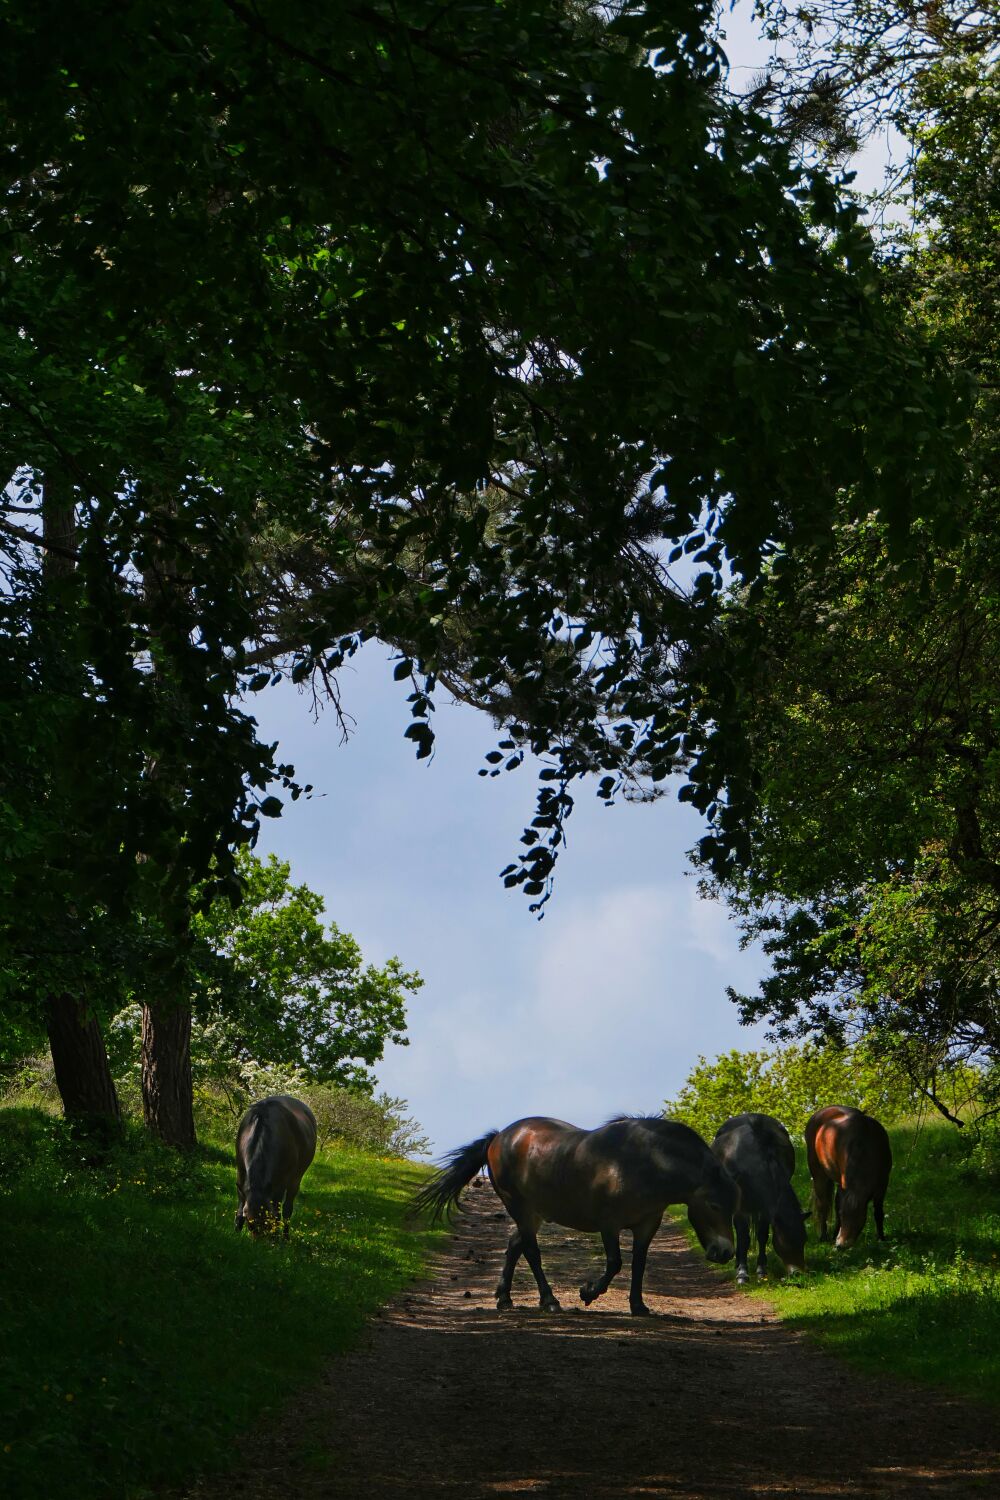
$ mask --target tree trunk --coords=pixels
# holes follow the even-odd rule
[[[171,998],[167,1000],[147,1000],[143,1003],[141,1062],[144,1124],[166,1144],[185,1149],[196,1145],[190,1048],[192,1019],[190,1002]],[[150,639],[156,641],[161,631],[163,614],[170,612],[171,592],[177,585],[173,560],[168,548],[159,544],[143,578],[143,590],[150,613]],[[150,780],[170,775],[161,762],[150,759],[145,772]],[[154,658],[154,680],[161,678]],[[158,690],[163,693],[168,687],[159,679]],[[164,507],[168,512],[172,507],[166,502]]]
[[[98,1021],[82,999],[63,991],[46,996],[46,1021],[56,1081],[67,1118],[91,1131],[119,1134],[122,1126],[121,1110]],[[43,576],[56,595],[75,569],[73,554],[77,539],[75,499],[71,486],[58,474],[45,475],[42,510],[43,538],[53,547],[43,554]]]
[[[195,1134],[190,1046],[191,1034],[191,1011],[189,1005],[161,1002],[143,1005],[141,1060],[144,1119],[146,1126],[168,1145],[189,1149],[195,1145]]]
[[[95,1017],[72,995],[64,993],[48,997],[47,1028],[56,1079],[66,1118],[90,1130],[100,1129],[106,1132],[120,1133],[123,1119],[100,1028]]]

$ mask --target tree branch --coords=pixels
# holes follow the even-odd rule
[[[0,529],[13,537],[75,562],[79,560],[79,549],[68,547],[61,542],[49,539],[39,533],[30,531],[11,522],[0,516]]]

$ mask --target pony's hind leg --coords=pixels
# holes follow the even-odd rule
[[[881,1241],[885,1241],[884,1224],[884,1197],[878,1197],[873,1200],[873,1214],[877,1237]]]
[[[600,1277],[594,1278],[581,1285],[579,1295],[585,1305],[589,1305],[606,1292],[611,1281],[622,1269],[622,1260],[620,1246],[620,1237],[618,1233],[602,1231],[601,1235],[606,1257],[606,1265],[604,1273]]]
[[[762,1214],[756,1217],[755,1226],[758,1245],[758,1252],[756,1272],[758,1279],[767,1279],[767,1247],[770,1228],[770,1221],[766,1215]]]
[[[498,1311],[508,1311],[513,1309],[511,1291],[514,1271],[523,1251],[522,1235],[520,1229],[515,1227],[509,1238],[502,1273],[495,1292]]]
[[[530,1266],[538,1286],[540,1307],[546,1311],[560,1311],[561,1307],[550,1286],[543,1270],[537,1236],[536,1229],[529,1230],[522,1226],[521,1233],[522,1251]]]
[[[817,1222],[820,1241],[826,1241],[828,1237],[828,1222],[833,1196],[833,1182],[824,1175],[812,1178],[812,1202],[813,1212]]]

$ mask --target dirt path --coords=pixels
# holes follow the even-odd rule
[[[467,1210],[431,1281],[403,1294],[376,1319],[362,1349],[333,1363],[309,1397],[294,1402],[278,1444],[263,1435],[251,1445],[261,1461],[251,1469],[199,1485],[190,1500],[299,1500],[351,1497],[389,1500],[536,1495],[550,1497],[664,1496],[676,1500],[741,1500],[745,1497],[953,1497],[1000,1496],[1000,1421],[984,1410],[896,1383],[886,1387],[825,1355],[708,1270],[675,1227],[664,1226],[651,1248],[645,1295],[657,1318],[632,1320],[627,1307],[628,1263],[610,1292],[589,1310],[579,1304],[576,1289],[595,1264],[600,1242],[550,1226],[541,1239],[547,1273],[566,1310],[560,1315],[539,1313],[533,1280],[523,1261],[514,1280],[515,1314],[497,1315],[492,1295],[509,1226],[489,1186],[477,1181],[466,1193]]]

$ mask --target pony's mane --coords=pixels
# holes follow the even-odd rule
[[[782,1175],[777,1184],[776,1189],[773,1222],[788,1236],[797,1238],[802,1230],[802,1241],[804,1245],[803,1212],[798,1197],[791,1182]]]
[[[628,1121],[634,1121],[646,1123],[653,1125],[667,1123],[676,1124],[681,1122],[667,1121],[663,1115],[652,1115],[636,1112],[618,1112],[602,1123],[606,1125]]]
[[[692,1145],[696,1144],[708,1150],[707,1144],[695,1130],[682,1121],[667,1118],[660,1114],[652,1115],[637,1113],[619,1113],[604,1121],[605,1125],[629,1122],[640,1124],[658,1132],[671,1135],[675,1140],[682,1139]]]

